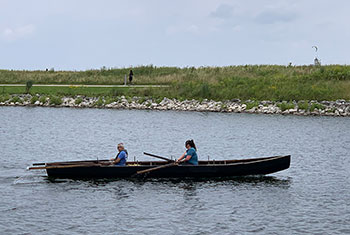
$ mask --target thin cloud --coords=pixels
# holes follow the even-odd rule
[[[297,16],[298,15],[293,12],[288,12],[277,10],[266,10],[258,15],[255,19],[255,23],[256,22],[260,24],[271,24],[283,22],[290,22],[296,19]]]
[[[234,7],[230,5],[226,4],[221,4],[221,5],[217,7],[215,11],[211,12],[210,15],[211,17],[223,19],[227,19],[232,17],[234,13]]]
[[[34,33],[35,29],[36,29],[34,25],[32,24],[28,24],[30,25],[26,25],[14,28],[9,28],[11,27],[6,28],[3,30],[1,35],[3,39],[4,39],[7,41],[12,41],[27,37],[28,36]]]

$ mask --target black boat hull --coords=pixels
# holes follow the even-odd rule
[[[253,159],[246,160],[226,161],[230,163],[220,164],[216,164],[216,162],[208,162],[207,164],[201,163],[197,166],[183,165],[168,167],[152,171],[146,174],[142,174],[141,176],[156,178],[180,178],[184,177],[197,178],[231,177],[237,176],[258,175],[264,175],[273,173],[287,169],[290,165],[291,156],[280,156],[276,157]],[[135,165],[130,164],[126,166],[82,166],[67,168],[51,168],[46,170],[49,177],[62,178],[122,178],[135,177],[137,171],[153,168],[158,165],[145,165],[141,164],[139,165],[135,164]],[[155,162],[156,164],[161,165],[167,162]],[[220,161],[221,163],[225,161]]]

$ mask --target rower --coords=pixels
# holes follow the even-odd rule
[[[125,166],[128,157],[128,153],[126,149],[125,148],[123,143],[119,143],[117,147],[118,152],[119,151],[116,157],[111,159],[110,159],[114,165],[119,166]]]
[[[198,157],[196,151],[197,150],[195,144],[193,140],[188,140],[185,142],[185,146],[187,150],[183,153],[181,157],[176,160],[177,163],[184,162],[185,164],[194,165],[198,165]]]

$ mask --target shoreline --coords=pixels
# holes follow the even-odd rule
[[[329,116],[350,117],[350,100],[323,101],[319,102],[314,100],[310,101],[289,102],[283,101],[250,101],[252,100],[243,101],[236,99],[224,101],[217,101],[205,99],[201,101],[197,100],[182,100],[163,98],[162,100],[143,97],[127,97],[123,96],[117,97],[88,97],[79,95],[72,97],[66,96],[62,97],[48,96],[36,94],[37,95],[23,94],[10,95],[4,100],[0,100],[0,106],[5,106],[60,107],[85,108],[129,109],[150,110],[163,110],[186,111],[209,112],[244,113],[267,114],[297,115],[300,116]]]

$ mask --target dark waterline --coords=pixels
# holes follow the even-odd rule
[[[348,199],[350,192],[350,162],[349,157],[350,147],[349,118],[283,116],[159,111],[152,111],[11,107],[0,107],[0,154],[1,158],[0,175],[0,234],[79,234],[84,233],[117,234],[220,234],[241,233],[287,234],[318,233],[339,234],[350,233],[350,203]],[[196,142],[200,159],[229,159],[292,154],[291,169],[268,176],[214,180],[203,179],[199,180],[165,179],[143,181],[139,180],[58,180],[48,179],[43,172],[26,171],[26,167],[34,162],[93,159],[106,159],[114,156],[116,143],[125,142],[132,160],[134,156],[139,160],[151,159],[142,155],[143,150],[170,157],[181,155],[184,150],[184,141],[192,137]]]

